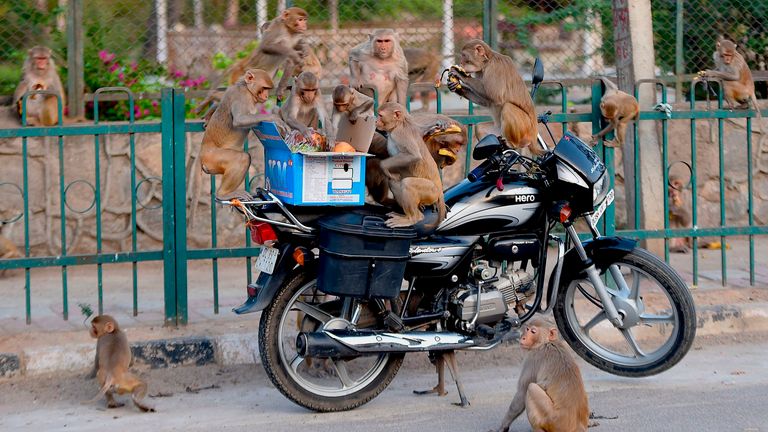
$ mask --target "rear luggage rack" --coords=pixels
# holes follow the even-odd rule
[[[229,205],[243,212],[243,213],[249,221],[265,222],[281,227],[298,230],[307,233],[313,233],[315,229],[308,227],[300,222],[290,211],[280,199],[269,191],[262,188],[257,188],[252,200],[233,199],[223,200],[216,198],[216,202],[223,205]],[[278,221],[258,216],[250,207],[262,207],[273,204],[277,205],[280,210],[291,223]]]

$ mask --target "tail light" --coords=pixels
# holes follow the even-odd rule
[[[266,222],[250,221],[247,224],[250,231],[252,241],[257,245],[261,245],[277,241],[277,237],[276,233],[270,224]]]

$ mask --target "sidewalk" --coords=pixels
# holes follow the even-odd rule
[[[219,314],[214,314],[211,264],[207,261],[189,262],[189,325],[177,328],[163,326],[162,263],[139,264],[138,316],[132,316],[132,286],[130,265],[104,265],[103,289],[104,312],[116,317],[132,344],[137,363],[154,368],[168,366],[216,363],[226,365],[259,362],[256,337],[259,314],[238,316],[231,312],[232,307],[238,306],[245,298],[246,273],[244,259],[219,260]],[[94,266],[68,267],[68,287],[69,321],[64,321],[61,316],[62,304],[61,269],[55,268],[32,271],[31,307],[32,321],[30,325],[25,324],[24,275],[21,271],[0,281],[0,377],[83,371],[91,368],[95,351],[95,342],[88,335],[78,303],[89,304],[95,312],[97,308],[96,270]],[[745,332],[768,332],[768,268],[764,261],[767,239],[756,245],[756,283],[754,287],[749,286],[748,243],[740,240],[728,240],[733,249],[728,251],[728,286],[722,287],[720,279],[720,250],[699,250],[699,285],[691,289],[696,304],[698,319],[697,336],[717,336]],[[692,281],[691,255],[671,255],[671,262],[689,285]]]

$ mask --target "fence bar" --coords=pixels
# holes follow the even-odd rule
[[[175,221],[175,262],[177,324],[185,325],[188,321],[188,286],[187,263],[187,235],[186,210],[187,206],[186,191],[186,153],[185,112],[185,96],[183,92],[174,90],[173,95],[173,160],[174,217]]]
[[[64,154],[63,136],[58,136],[58,143],[59,169],[60,216],[61,244],[60,256],[67,256],[66,224],[66,201],[65,177]],[[63,319],[68,321],[68,281],[67,266],[61,266],[62,286],[62,305]],[[59,126],[63,125],[63,120],[61,110],[59,112]],[[59,104],[61,107],[61,100],[59,97]]]
[[[217,222],[217,208],[215,204],[215,194],[216,188],[215,175],[210,175],[210,191],[211,213],[211,242],[213,250],[217,248],[217,234],[216,230]],[[214,299],[214,313],[218,314],[219,309],[218,275],[218,258],[212,257],[212,264],[213,293]]]
[[[698,198],[697,187],[697,159],[696,118],[691,116],[690,121],[691,149],[691,202],[692,226],[697,228],[698,224],[697,204]],[[698,239],[694,234],[692,237],[692,266],[693,280],[692,282],[694,287],[698,285],[698,265],[699,261],[698,252]],[[699,82],[694,80],[691,87],[690,100],[690,107],[691,111],[695,111],[696,107],[696,88]],[[704,83],[705,91],[709,91]]]
[[[30,258],[29,226],[30,222],[29,207],[28,163],[28,137],[22,138],[22,174],[23,199],[24,231],[25,257]],[[26,325],[31,324],[31,291],[30,268],[25,266],[25,307]],[[30,93],[26,93],[22,98],[22,115],[21,122],[23,127],[27,127],[27,120],[26,103]]]
[[[719,184],[720,206],[720,226],[725,228],[726,224],[725,191],[724,170],[724,119],[718,117],[718,142],[719,164]],[[721,268],[722,278],[721,282],[722,286],[726,286],[727,282],[727,274],[726,245],[725,236],[721,234],[720,238],[721,244]],[[720,111],[723,107],[723,86],[721,81],[719,86],[718,97],[718,108]]]
[[[747,158],[748,182],[748,223],[750,227],[754,227],[753,183],[752,144],[752,121],[751,117],[747,117],[746,122],[747,144],[747,154],[749,157]],[[749,271],[750,285],[755,286],[755,258],[754,235],[749,234]],[[758,153],[758,162],[761,155]]]
[[[176,297],[176,266],[175,253],[176,249],[174,207],[174,187],[173,183],[174,175],[173,121],[174,117],[174,90],[166,87],[161,93],[162,135],[161,133],[162,159],[163,235],[164,286],[165,324],[174,326],[178,324],[177,319],[178,315]]]

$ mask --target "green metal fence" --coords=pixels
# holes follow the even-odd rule
[[[98,120],[98,97],[105,93],[125,93],[131,106],[134,98],[126,89],[107,88],[97,92],[93,124],[46,127],[26,127],[0,130],[0,139],[21,138],[23,171],[20,190],[25,200],[20,213],[7,221],[24,225],[24,258],[0,260],[0,269],[23,269],[25,277],[26,322],[31,323],[32,290],[29,269],[48,267],[61,268],[62,319],[68,320],[68,269],[73,266],[95,265],[97,273],[98,313],[104,312],[102,299],[105,286],[102,274],[104,264],[132,263],[133,313],[138,314],[140,300],[137,288],[138,265],[153,261],[163,263],[164,273],[165,322],[170,326],[188,323],[188,288],[192,282],[187,277],[189,260],[212,260],[214,313],[218,313],[218,260],[225,258],[245,258],[249,283],[251,279],[251,258],[259,253],[246,234],[243,247],[219,247],[216,230],[211,229],[210,248],[191,248],[187,236],[187,170],[196,170],[197,166],[187,166],[186,132],[202,132],[202,122],[185,120],[185,95],[181,90],[163,89],[161,104],[162,122],[136,122],[132,115],[127,122],[105,124]],[[752,157],[748,158],[747,170],[748,224],[727,224],[726,206],[724,122],[728,119],[746,119],[746,135],[743,140],[748,154],[753,155],[752,124],[753,111],[732,111],[724,109],[721,95],[714,110],[700,110],[694,97],[688,110],[678,107],[670,112],[641,111],[640,120],[661,123],[662,139],[661,146],[664,171],[659,181],[666,185],[669,177],[669,157],[668,122],[676,120],[690,121],[691,135],[690,146],[692,155],[697,155],[697,122],[716,120],[720,195],[720,222],[718,226],[698,227],[698,164],[695,156],[689,161],[691,173],[693,227],[670,229],[669,214],[665,215],[663,229],[643,229],[643,220],[637,216],[632,227],[616,227],[615,205],[608,207],[601,226],[602,233],[623,235],[640,239],[687,237],[697,238],[715,236],[723,241],[732,236],[749,236],[750,283],[755,285],[755,236],[768,234],[768,226],[756,223],[754,216],[754,173]],[[61,254],[52,256],[33,256],[30,252],[30,219],[27,141],[34,137],[52,137],[57,139],[59,190],[48,192],[59,196]],[[128,135],[130,142],[130,181],[131,243],[130,250],[115,253],[102,251],[102,212],[101,191],[103,187],[100,164],[101,140],[115,134]],[[140,206],[148,204],[139,195],[143,184],[159,180],[162,184],[162,219],[162,249],[137,250],[137,217]],[[593,133],[600,130],[599,100],[603,90],[597,81],[591,88],[592,110],[584,113],[569,113],[568,87],[559,82],[545,82],[543,86],[553,88],[558,112],[550,120],[564,129],[572,122],[589,122]],[[85,254],[67,253],[67,220],[72,214],[92,211],[96,217],[96,251]],[[135,138],[142,134],[160,134],[162,179],[137,178]],[[66,165],[64,138],[73,136],[93,136],[94,185],[84,180],[78,167]],[[451,112],[452,116],[469,126],[470,142],[466,150],[465,174],[470,169],[472,145],[477,124],[491,119],[468,102],[464,112]],[[68,191],[74,184],[86,183],[93,191],[93,201],[87,208],[75,209],[67,201]],[[614,149],[601,147],[597,149],[614,175]],[[638,210],[641,200],[660,197],[644,197],[638,184],[627,181],[626,186],[636,189],[634,208]],[[694,284],[698,283],[698,249],[694,240],[693,267]],[[722,283],[727,284],[727,249],[722,248]],[[217,226],[217,207],[212,205],[210,219],[212,228]],[[245,179],[250,188],[260,185],[260,177]],[[666,91],[664,83],[648,81],[639,85],[652,85]],[[442,93],[437,94],[437,111],[443,108]],[[640,140],[635,133],[635,155],[641,150]],[[636,173],[642,168],[640,158],[635,158]],[[209,192],[212,199],[216,186],[213,179]],[[669,204],[665,193],[663,198],[665,214]],[[669,260],[668,242],[665,248],[665,258]]]

